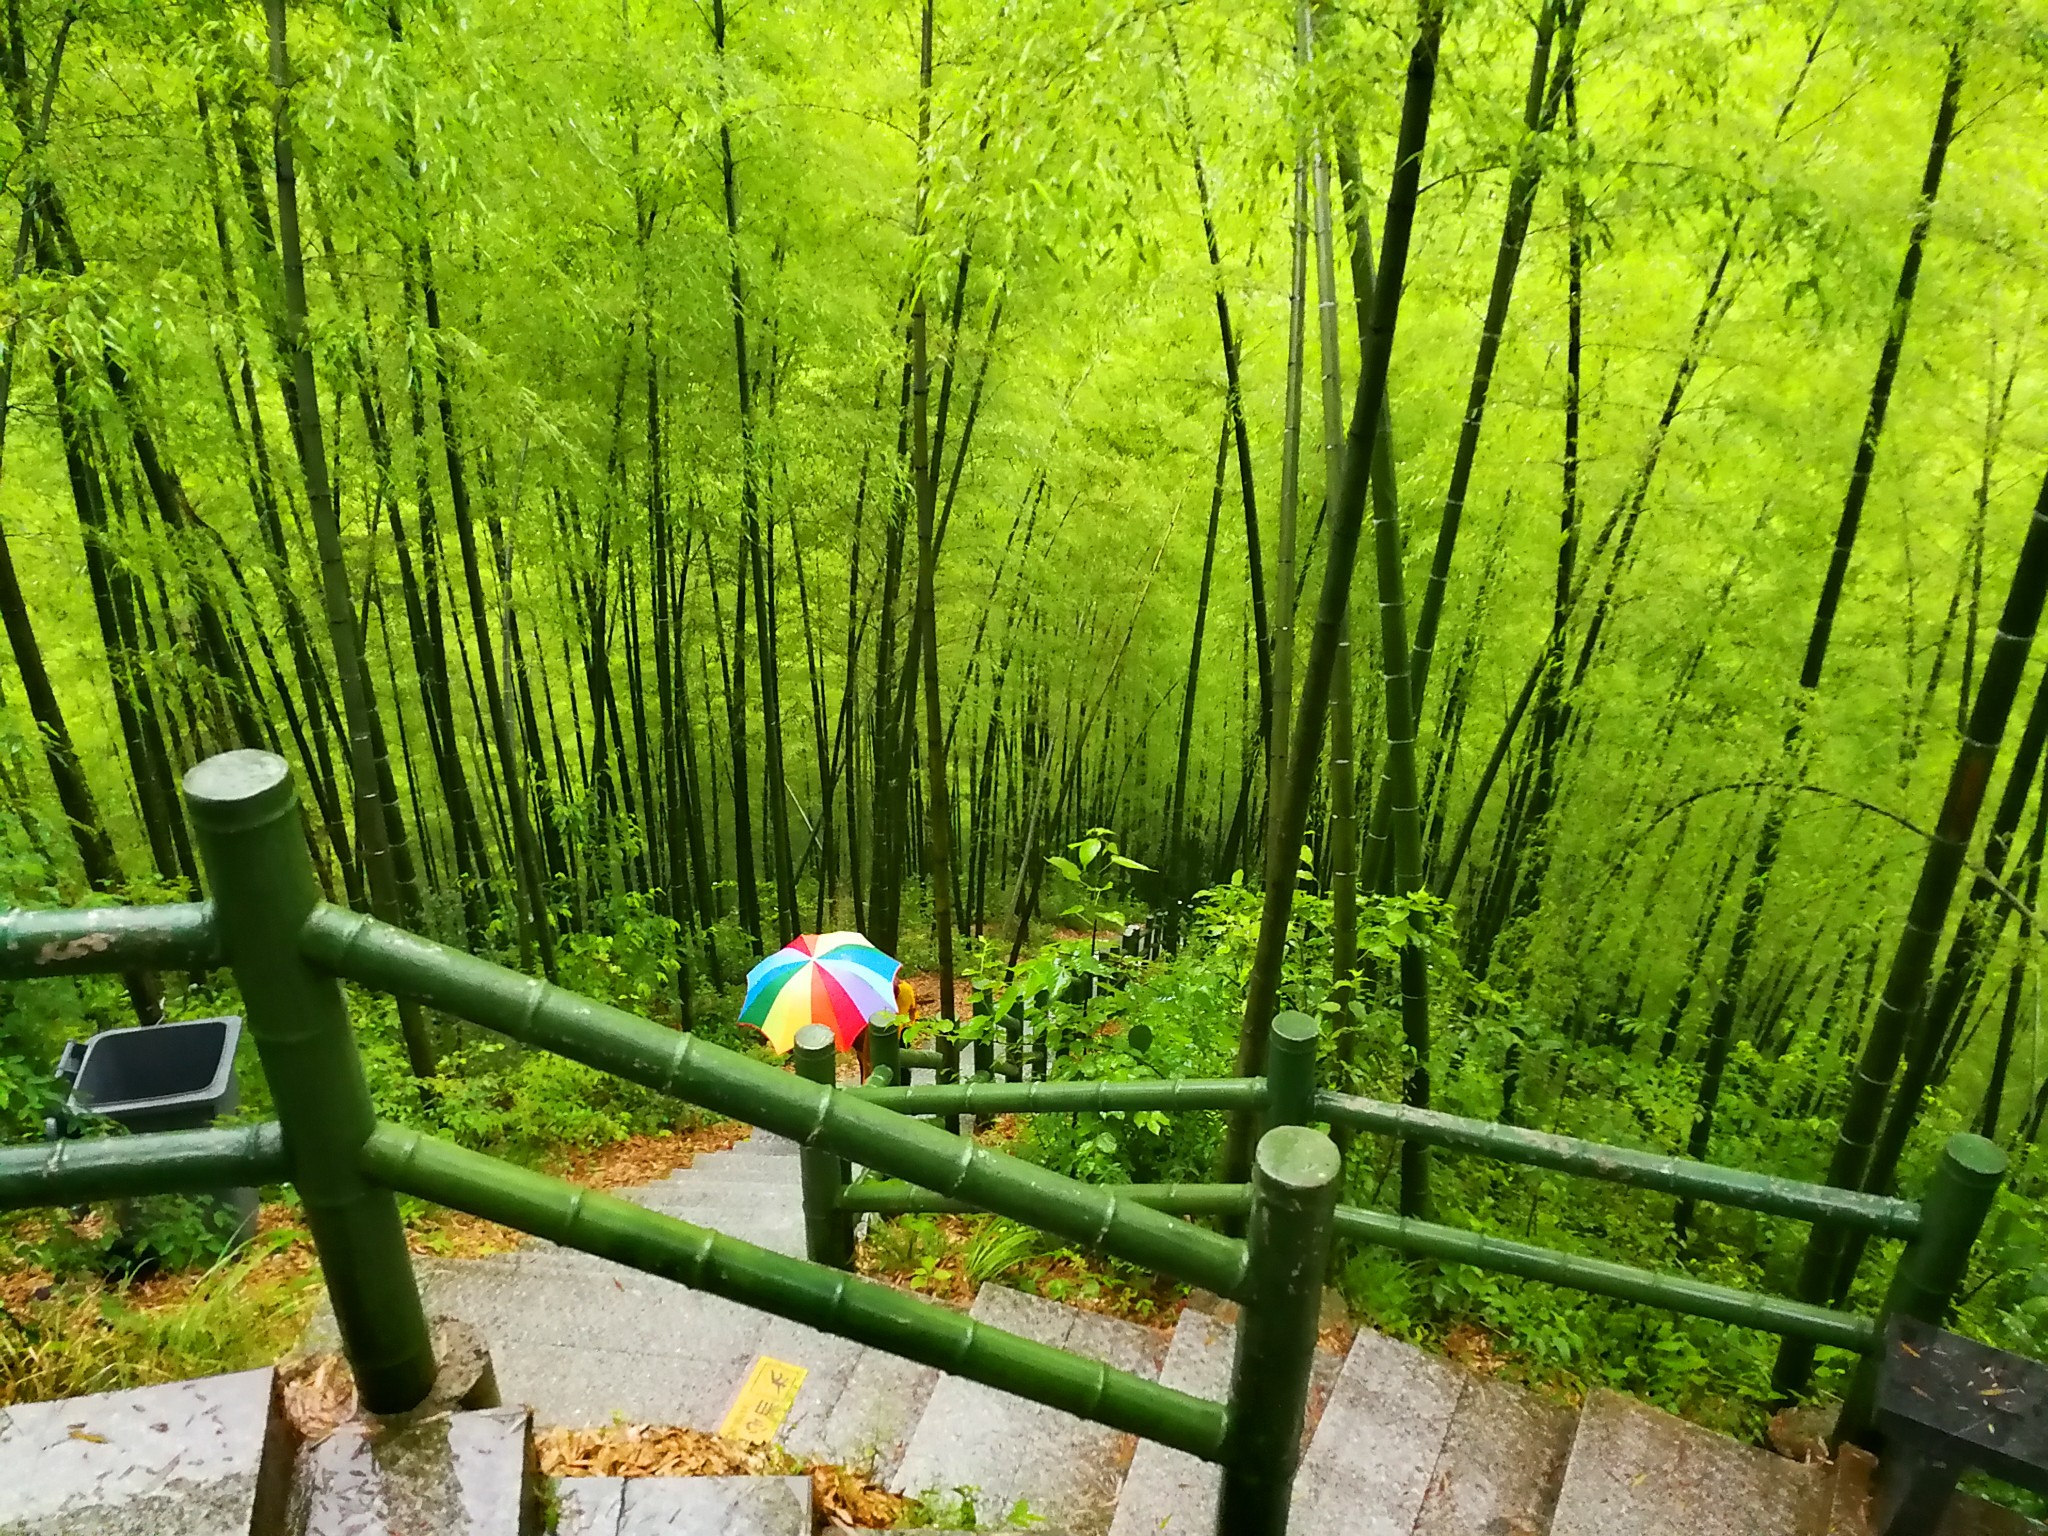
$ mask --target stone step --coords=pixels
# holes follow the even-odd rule
[[[714,1185],[752,1190],[784,1190],[796,1193],[802,1189],[795,1159],[779,1158],[751,1158],[736,1162],[705,1159],[693,1168],[674,1170],[659,1183],[666,1185],[707,1186]]]
[[[269,1536],[281,1528],[290,1484],[293,1440],[278,1405],[276,1372],[266,1369],[0,1409],[0,1534],[27,1536]]]
[[[762,1340],[762,1352],[805,1369],[807,1373],[776,1440],[793,1454],[816,1461],[862,1469],[880,1482],[899,1467],[914,1429],[940,1379],[939,1370],[785,1321],[774,1326]]]
[[[1822,1536],[1828,1527],[1831,1473],[1824,1466],[1796,1463],[1746,1445],[1602,1388],[1588,1397],[1574,1438],[1549,1536]]]
[[[1139,1441],[1118,1505],[1111,1536],[1149,1536],[1153,1532],[1207,1534],[1214,1529],[1222,1475],[1218,1466],[1150,1441]],[[1219,1403],[1227,1399],[1235,1349],[1234,1306],[1225,1303],[1220,1312],[1191,1304],[1179,1316],[1159,1381],[1178,1390]],[[1307,1430],[1313,1432],[1342,1372],[1343,1356],[1319,1348],[1314,1361],[1310,1396],[1305,1415]]]
[[[633,1421],[716,1430],[755,1359],[763,1354],[803,1367],[807,1374],[779,1437],[791,1451],[814,1459],[886,1469],[895,1465],[938,1374],[935,1370],[598,1258],[545,1244],[477,1260],[421,1262],[418,1270],[431,1309],[461,1316],[490,1340],[499,1385],[508,1400],[529,1404],[541,1425],[600,1426],[620,1414]]]
[[[770,1316],[664,1280],[560,1250],[523,1250],[482,1260],[425,1262],[418,1267],[429,1310],[463,1318],[489,1340],[497,1378],[505,1400],[529,1405],[541,1425],[573,1427],[603,1425],[621,1415],[634,1422],[716,1428],[770,1328],[783,1326]]]
[[[535,1475],[530,1413],[524,1409],[499,1408],[376,1422],[351,1421],[300,1452],[285,1532],[290,1536],[479,1536],[542,1536],[545,1514]]]
[[[1550,1528],[1574,1434],[1576,1416],[1571,1410],[1508,1383],[1468,1374],[1414,1531],[1414,1536],[1472,1536],[1476,1533],[1511,1533],[1515,1536],[1545,1536]]]
[[[1410,1536],[1429,1495],[1466,1383],[1466,1374],[1437,1356],[1363,1328],[1357,1333],[1297,1475],[1291,1528],[1304,1533],[1342,1533],[1346,1536]]]
[[[757,1128],[746,1137],[732,1146],[712,1155],[726,1157],[794,1157],[799,1149],[798,1142]]]
[[[573,1477],[554,1480],[558,1516],[553,1536],[811,1536],[813,1525],[811,1486],[808,1477]]]
[[[1110,1527],[1121,1483],[1135,1446],[1134,1437],[960,1378],[941,1377],[888,1485],[911,1496],[971,1489],[980,1523],[999,1522],[1020,1502],[1041,1520],[1083,1536],[1102,1536]],[[989,1284],[982,1286],[971,1312],[977,1322],[1063,1348],[1145,1377],[1157,1376],[1168,1342],[1154,1331]]]
[[[1214,1536],[1221,1479],[1220,1468],[1191,1455],[1150,1441],[1138,1443],[1110,1528],[1111,1536]],[[1228,1396],[1235,1338],[1232,1324],[1191,1307],[1181,1313],[1158,1378],[1162,1384],[1211,1401],[1223,1402]]]
[[[664,1182],[651,1185],[633,1195],[633,1203],[689,1218],[688,1211],[699,1208],[734,1218],[754,1220],[777,1218],[802,1220],[802,1195],[800,1186],[794,1183],[745,1181],[721,1174],[699,1180]]]

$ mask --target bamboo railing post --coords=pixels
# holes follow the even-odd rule
[[[842,1269],[851,1267],[855,1247],[853,1218],[838,1205],[846,1180],[846,1166],[837,1154],[807,1145],[799,1154],[807,1255],[812,1262]],[[835,1083],[837,1043],[832,1030],[819,1024],[804,1025],[797,1033],[794,1054],[797,1074],[806,1080],[829,1087]]]
[[[436,1372],[430,1336],[393,1193],[366,1180],[359,1168],[360,1152],[377,1123],[339,982],[312,969],[301,956],[300,934],[321,897],[303,840],[291,771],[284,759],[262,751],[240,750],[214,756],[190,770],[183,784],[212,898],[220,944],[242,994],[248,1031],[256,1046],[282,1128],[289,1177],[299,1194],[318,1254],[345,1353],[365,1408],[381,1415],[412,1409],[428,1394]]]
[[[1287,1125],[1268,1130],[1255,1148],[1252,1172],[1252,1207],[1248,1233],[1249,1289],[1237,1329],[1218,1529],[1234,1536],[1284,1536],[1298,1461],[1320,1312],[1324,1275],[1342,1164],[1333,1141],[1308,1127]]]
[[[1023,1018],[1023,1001],[1021,997],[1013,997],[1003,1009],[1000,1020],[1004,1041],[1002,1075],[1012,1081],[1021,1082],[1025,1080],[1025,1034]]]
[[[1947,1142],[1921,1200],[1921,1226],[1899,1256],[1877,1318],[1879,1341],[1860,1363],[1850,1383],[1835,1433],[1836,1440],[1861,1441],[1869,1436],[1885,1326],[1891,1316],[1904,1314],[1938,1326],[1945,1322],[1967,1274],[1973,1248],[1993,1205],[2007,1168],[2006,1155],[1992,1142],[1974,1134],[1958,1133]]]
[[[901,1036],[898,1027],[877,1021],[868,1025],[869,1055],[871,1072],[886,1068],[890,1074],[891,1082],[899,1083],[904,1081],[900,1060]]]
[[[1307,1125],[1311,1119],[1316,1088],[1315,1079],[1320,1028],[1319,1021],[1311,1015],[1291,1011],[1277,1015],[1272,1022],[1266,1062],[1267,1085],[1266,1126],[1269,1130],[1282,1125]]]

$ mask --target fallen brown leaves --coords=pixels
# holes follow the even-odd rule
[[[750,1127],[735,1121],[721,1121],[706,1126],[658,1134],[636,1136],[591,1149],[573,1149],[551,1167],[551,1172],[587,1187],[606,1190],[652,1182],[677,1169],[691,1167],[696,1155],[727,1149],[748,1136]]]
[[[1490,1376],[1500,1373],[1511,1361],[1497,1349],[1494,1336],[1486,1330],[1468,1322],[1456,1325],[1444,1336],[1442,1349],[1455,1362],[1476,1374]]]
[[[542,1473],[551,1476],[708,1476],[760,1475],[786,1471],[790,1457],[778,1447],[743,1445],[700,1430],[678,1426],[618,1424],[595,1428],[558,1428],[542,1431],[536,1439]]]
[[[877,1487],[851,1468],[802,1461],[778,1446],[746,1446],[700,1430],[678,1426],[617,1424],[600,1428],[543,1430],[536,1438],[541,1472],[549,1476],[663,1476],[810,1475],[819,1522],[870,1529],[889,1529],[908,1507],[908,1500]]]
[[[316,1444],[357,1415],[358,1399],[352,1372],[341,1355],[329,1352],[312,1354],[284,1361],[278,1369],[283,1412],[296,1435],[307,1444]]]

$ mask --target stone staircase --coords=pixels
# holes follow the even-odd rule
[[[808,1372],[778,1439],[797,1456],[873,1467],[876,1479],[906,1494],[970,1492],[984,1528],[1024,1504],[1042,1536],[1151,1536],[1214,1531],[1218,1471],[1178,1452],[574,1252],[534,1243],[504,1255],[420,1264],[430,1311],[462,1318],[486,1339],[507,1408],[433,1415],[387,1432],[351,1425],[311,1447],[294,1446],[267,1371],[0,1411],[0,1536],[657,1536],[807,1536],[815,1527],[808,1479],[758,1477],[538,1479],[532,1453],[533,1426],[599,1426],[618,1420],[716,1429],[753,1362],[765,1354]],[[1869,1459],[1851,1452],[1837,1465],[1796,1463],[1716,1435],[1610,1391],[1595,1391],[1576,1412],[1364,1329],[1345,1353],[1320,1360],[1292,1527],[1303,1536],[1869,1536]],[[1225,1395],[1234,1335],[1228,1307],[1186,1309],[1169,1334],[985,1284],[972,1316],[1214,1399]],[[629,1195],[644,1204],[787,1253],[803,1250],[795,1146],[761,1133]],[[1933,1536],[2018,1536],[2045,1528],[1967,1500]]]

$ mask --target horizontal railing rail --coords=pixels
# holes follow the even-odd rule
[[[1068,1080],[1022,1082],[980,1081],[945,1084],[870,1084],[847,1091],[863,1101],[907,1115],[960,1115],[991,1116],[1004,1114],[1232,1110],[1263,1108],[1266,1100],[1266,1081],[1261,1078],[1228,1078],[1224,1079]]]
[[[257,1124],[49,1141],[39,1144],[0,1148],[0,1210],[40,1206],[63,1207],[134,1196],[197,1193],[224,1187],[251,1187],[284,1182],[288,1169],[282,1133],[276,1121]]]
[[[1159,1183],[1100,1186],[1121,1199],[1180,1216],[1242,1216],[1250,1209],[1250,1185],[1213,1183]],[[843,1187],[836,1202],[840,1210],[853,1213],[885,1214],[936,1213],[976,1213],[983,1208],[897,1180],[859,1179]]]
[[[1799,1337],[1862,1354],[1875,1347],[1879,1329],[1871,1318],[1729,1287],[1372,1210],[1339,1206],[1335,1221],[1340,1234],[1409,1254],[1511,1275],[1784,1336]]]
[[[106,907],[50,911],[12,910],[0,924],[0,979],[113,972],[133,969],[206,970],[223,963],[210,903],[184,903],[141,907]]]
[[[1022,1396],[1213,1461],[1223,1456],[1227,1437],[1226,1408],[1064,1350],[1007,1332],[897,1289],[788,1256],[397,1126],[380,1124],[362,1147],[362,1170],[387,1187],[561,1244]]]
[[[1315,1111],[1334,1124],[1526,1165],[1812,1222],[1823,1222],[1884,1237],[1912,1237],[1920,1228],[1920,1207],[1914,1202],[1730,1168],[1329,1091],[1315,1093]]]

